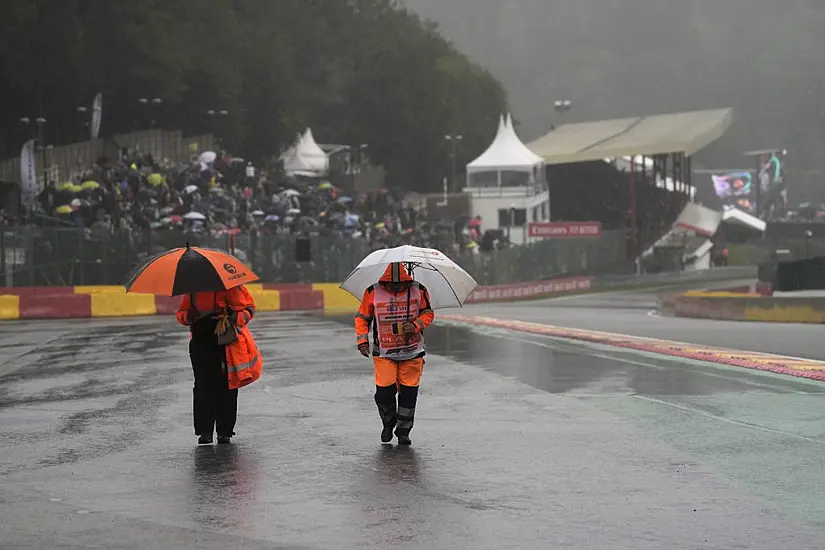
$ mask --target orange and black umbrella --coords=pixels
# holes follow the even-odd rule
[[[187,244],[186,248],[177,248],[163,252],[148,259],[132,271],[124,284],[127,292],[147,293],[170,296],[175,296],[198,292],[213,292],[231,288],[256,281],[258,277],[246,266],[232,255],[215,249],[199,247],[191,247]]]

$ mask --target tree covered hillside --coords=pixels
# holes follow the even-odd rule
[[[77,106],[88,105],[97,92],[104,93],[104,135],[145,127],[146,114],[139,98],[163,99],[151,117],[164,127],[181,128],[190,133],[214,130],[215,121],[205,114],[211,109],[230,112],[220,129],[233,150],[256,160],[277,152],[306,126],[311,126],[319,141],[370,145],[371,158],[387,167],[392,183],[422,190],[436,187],[449,168],[449,150],[443,135],[461,132],[468,151],[484,148],[507,101],[502,87],[485,69],[472,63],[419,17],[387,0],[91,0],[7,0],[0,23],[0,93],[4,107],[0,115],[3,156],[17,155],[24,136],[19,117],[46,117],[46,142],[56,145],[77,139]]]

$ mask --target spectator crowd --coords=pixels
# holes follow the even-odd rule
[[[58,183],[50,182],[37,197],[34,214],[39,222],[82,228],[90,239],[106,242],[116,234],[126,234],[136,241],[151,241],[157,249],[180,245],[184,242],[208,246],[226,242],[227,238],[242,234],[324,236],[363,241],[372,250],[406,244],[438,248],[447,252],[478,251],[482,243],[486,248],[503,244],[482,233],[480,219],[428,221],[425,211],[383,189],[369,193],[349,194],[326,180],[273,176],[260,172],[250,163],[226,153],[205,152],[187,164],[160,161],[147,154],[124,153],[116,162],[103,160],[72,180]]]

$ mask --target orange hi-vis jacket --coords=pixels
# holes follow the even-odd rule
[[[181,325],[190,326],[199,319],[217,316],[225,311],[229,314],[230,330],[236,330],[238,337],[225,347],[226,355],[226,364],[229,383],[229,389],[236,389],[251,384],[262,376],[263,360],[255,341],[247,326],[255,314],[255,305],[253,297],[245,287],[242,286],[215,292],[201,292],[194,294],[194,305],[191,295],[184,295],[175,317]]]
[[[395,293],[376,285],[368,287],[365,291],[354,319],[357,345],[369,342],[370,327],[372,326],[373,342],[373,356],[402,360],[424,355],[423,340],[423,331],[434,321],[434,313],[431,306],[429,294],[426,288],[413,280],[402,267],[398,266],[393,274],[393,265],[389,265],[386,272],[379,281],[388,281],[409,282],[415,287],[416,292],[405,289]],[[405,335],[402,328],[403,322],[413,322],[416,331],[411,335]],[[407,302],[414,294],[416,298],[407,308]],[[376,293],[380,297],[377,304]],[[414,318],[407,319],[407,314]],[[414,357],[406,357],[411,353]]]

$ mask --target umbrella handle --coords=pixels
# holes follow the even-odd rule
[[[406,323],[410,321],[410,310],[411,292],[411,288],[408,288],[407,295]],[[405,332],[405,345],[409,345],[409,337],[410,339],[409,333]]]

